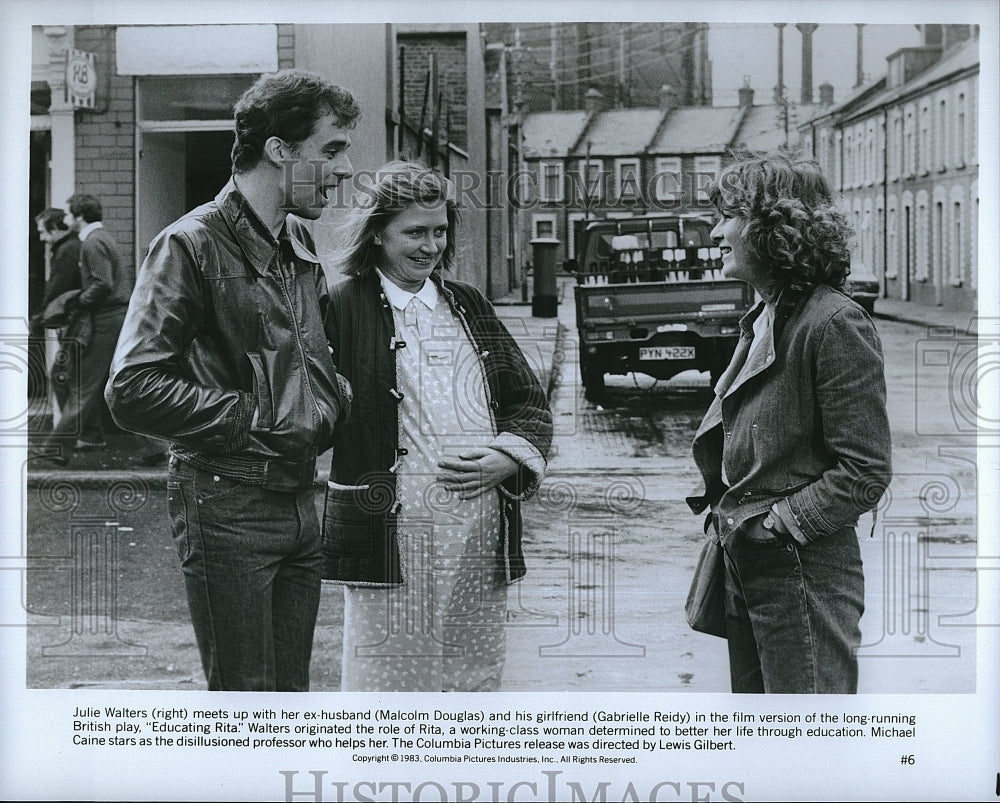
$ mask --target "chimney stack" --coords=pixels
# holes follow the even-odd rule
[[[813,103],[812,70],[812,58],[813,54],[812,41],[812,36],[818,25],[814,23],[797,23],[796,28],[800,31],[802,38],[802,71],[801,104],[809,104]]]
[[[824,106],[832,105],[834,101],[834,86],[828,82],[825,82],[819,85],[819,103]]]
[[[777,84],[774,91],[774,102],[779,105],[784,97],[783,60],[783,29],[787,23],[773,23],[778,30],[778,45],[777,54],[778,58],[777,69]]]
[[[664,113],[671,111],[677,106],[677,94],[673,87],[668,84],[663,84],[660,90],[660,110]]]
[[[592,87],[586,92],[584,99],[584,109],[589,113],[599,112],[604,110],[604,95],[597,89]]]
[[[754,89],[750,86],[749,75],[744,75],[744,85],[738,90],[739,98],[739,105],[741,109],[752,107],[754,98]]]

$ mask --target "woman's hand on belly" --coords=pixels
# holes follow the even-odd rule
[[[500,451],[486,447],[468,449],[456,458],[448,457],[438,461],[439,472],[436,479],[447,489],[458,494],[460,499],[473,499],[494,488],[517,471],[518,463],[512,458]]]

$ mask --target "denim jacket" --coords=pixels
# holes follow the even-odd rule
[[[752,335],[753,322],[763,310],[763,301],[740,320],[741,338],[733,362],[715,387],[716,394],[692,442],[694,458],[704,485],[686,501],[695,513],[713,510],[718,538],[725,545],[744,522],[773,508],[797,539],[808,543],[857,522],[859,515],[875,507],[891,480],[890,435],[881,343],[871,319],[862,308],[838,290],[822,285],[803,289],[787,288],[777,302],[774,325],[740,369]]]

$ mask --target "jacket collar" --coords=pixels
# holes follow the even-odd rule
[[[278,243],[236,186],[232,176],[229,181],[216,197],[215,201],[223,217],[233,233],[245,257],[257,273],[262,275],[267,272],[278,248]],[[287,214],[285,222],[285,229],[288,240],[295,255],[302,260],[319,264],[319,259],[311,248],[302,240],[300,231],[303,224],[295,215]]]
[[[73,238],[78,238],[77,233],[72,230],[60,230],[54,234],[50,242],[50,247],[55,250],[62,246]]]

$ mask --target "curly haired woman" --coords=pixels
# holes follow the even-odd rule
[[[857,653],[864,602],[864,575],[855,527],[860,515],[874,508],[891,479],[890,439],[881,342],[870,317],[843,291],[850,264],[847,242],[850,231],[816,162],[790,156],[753,154],[725,169],[711,195],[721,217],[711,235],[723,252],[723,275],[751,283],[762,300],[740,321],[741,336],[734,357],[714,389],[715,396],[694,438],[693,453],[705,487],[687,501],[696,514],[710,508],[705,531],[725,548],[726,628],[733,693],[857,693]]]

